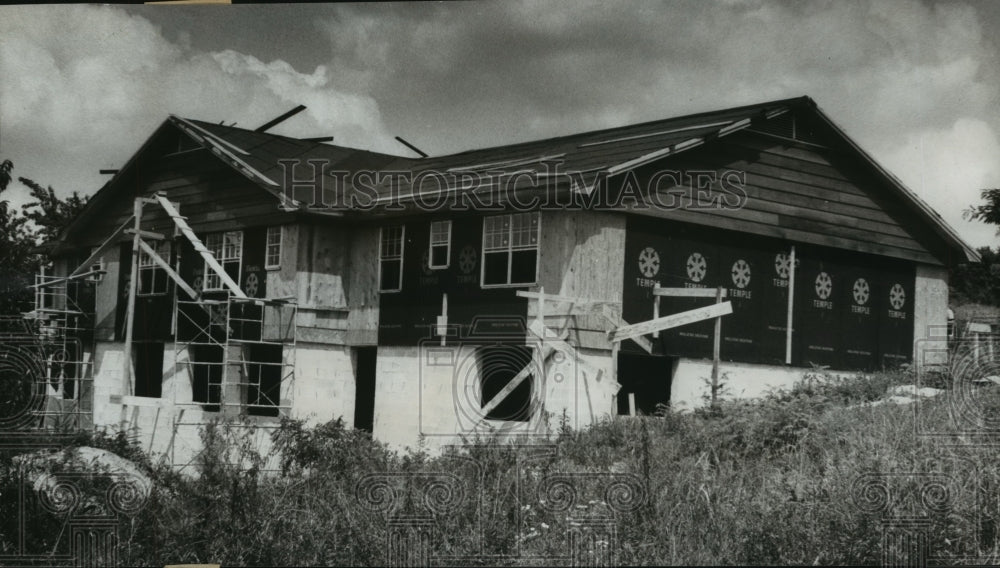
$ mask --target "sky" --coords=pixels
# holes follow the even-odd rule
[[[968,0],[750,0],[619,2],[562,1],[206,6],[0,6],[0,158],[14,161],[14,173],[53,187],[58,194],[93,193],[107,180],[98,170],[121,167],[169,114],[253,128],[301,103],[309,108],[271,131],[298,137],[334,136],[337,144],[411,156],[393,137],[399,135],[432,155],[548,137],[772,100],[808,95],[857,142],[941,214],[974,247],[1000,245],[994,226],[962,220],[962,210],[979,201],[979,190],[1000,184],[1000,41],[990,30],[1000,29],[1000,2]],[[16,205],[27,201],[27,190],[17,182],[2,196]]]

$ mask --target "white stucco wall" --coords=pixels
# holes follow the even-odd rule
[[[914,301],[914,362],[920,367],[940,365],[947,363],[947,322],[948,300],[948,271],[944,267],[918,264],[916,268],[915,296]]]
[[[567,424],[575,428],[584,427],[601,418],[610,416],[612,396],[616,390],[611,371],[611,360],[607,352],[586,350],[571,354],[556,354],[549,359],[544,380],[538,380],[542,373],[535,374],[534,393],[542,407],[529,422],[482,421],[480,380],[474,346],[424,346],[418,347],[380,347],[378,352],[374,433],[375,438],[396,448],[417,447],[421,442],[429,451],[460,442],[461,437],[500,431],[505,439],[537,439],[557,430],[564,416]],[[586,361],[592,368],[584,370],[577,360]]]

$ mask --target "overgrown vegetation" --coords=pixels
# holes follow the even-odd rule
[[[870,405],[895,384],[913,384],[912,374],[899,372],[836,379],[812,373],[794,388],[751,401],[722,401],[715,410],[607,421],[581,432],[563,428],[550,441],[517,447],[481,438],[433,457],[424,452],[397,454],[338,420],[312,427],[288,419],[273,433],[275,456],[261,456],[244,436],[223,424],[209,426],[203,434],[206,450],[197,461],[195,475],[179,474],[146,458],[122,435],[81,435],[78,444],[102,446],[139,463],[156,482],[146,506],[124,527],[119,558],[124,564],[219,563],[226,565],[386,565],[388,529],[411,523],[429,523],[432,554],[482,560],[483,564],[551,564],[567,554],[569,530],[591,543],[584,559],[611,558],[623,564],[881,564],[885,521],[904,514],[925,514],[931,554],[942,563],[962,563],[963,554],[992,564],[999,561],[994,523],[1000,474],[993,447],[954,444],[915,435],[915,416],[930,430],[953,430],[948,393],[914,406]],[[889,480],[890,504],[880,509],[857,484],[872,476]],[[987,414],[1000,407],[1000,389],[985,388],[976,395]],[[945,477],[946,493],[927,493],[927,480]],[[615,480],[633,483],[632,494],[606,490]],[[617,540],[600,529],[600,519],[614,519]],[[11,525],[7,520],[2,537],[8,551]],[[10,495],[9,477],[0,495]]]

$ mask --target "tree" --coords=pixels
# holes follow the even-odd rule
[[[12,180],[11,172],[14,164],[9,160],[4,160],[0,165],[0,193],[7,188]]]
[[[21,207],[26,218],[33,222],[37,230],[37,235],[43,243],[54,240],[59,234],[85,206],[88,198],[80,196],[75,190],[65,201],[56,196],[52,187],[44,188],[39,184],[29,178],[19,177],[19,181],[30,189],[31,196],[35,201]]]
[[[42,261],[36,250],[41,243],[55,238],[58,234],[79,212],[88,200],[75,192],[65,200],[59,198],[50,187],[46,189],[29,179],[21,177],[19,181],[28,186],[35,201],[22,206],[20,211],[10,206],[8,201],[0,199],[0,315],[15,315],[31,309],[33,302],[33,291],[30,287]],[[0,165],[0,194],[8,187],[11,180],[12,163],[5,159]]]
[[[998,225],[998,234],[1000,234],[1000,188],[982,190],[980,196],[986,203],[972,206],[963,211],[963,218],[967,220],[977,220],[989,224]]]
[[[990,305],[1000,305],[1000,249],[996,250],[989,247],[982,247],[978,249],[981,258],[980,262],[963,263],[951,268],[950,285],[953,301],[959,303],[973,302]],[[980,196],[983,203],[971,206],[963,211],[963,218],[996,225],[1000,235],[1000,189],[982,189]]]

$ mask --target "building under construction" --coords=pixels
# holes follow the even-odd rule
[[[561,424],[582,427],[607,417],[698,406],[721,380],[732,395],[751,395],[791,383],[813,366],[853,372],[931,361],[945,341],[948,266],[977,258],[939,216],[855,144],[806,97],[438,157],[401,157],[269,134],[273,122],[253,130],[170,116],[51,246],[52,267],[37,283],[36,317],[50,339],[65,338],[68,346],[54,362],[49,396],[87,425],[132,427],[147,448],[182,466],[199,450],[199,427],[225,418],[257,435],[261,445],[283,415],[320,422],[338,417],[395,446],[454,443],[459,437],[498,431],[509,437],[543,435]]]

